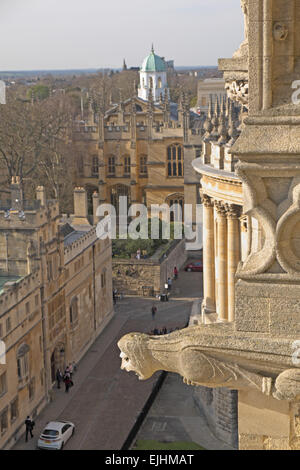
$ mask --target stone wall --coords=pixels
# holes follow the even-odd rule
[[[179,269],[185,262],[187,258],[187,254],[185,250],[185,240],[180,240],[173,243],[168,251],[161,257],[154,255],[151,259],[139,260],[134,259],[130,260],[124,259],[113,260],[113,284],[115,289],[127,295],[154,296],[164,291],[164,285],[168,277],[173,277],[173,271],[175,266]]]
[[[214,389],[206,387],[197,387],[194,392],[194,399],[196,404],[205,416],[213,434],[227,444],[235,448],[238,448],[238,395],[237,391],[225,389]]]

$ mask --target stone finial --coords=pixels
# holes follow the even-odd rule
[[[151,87],[149,90],[148,101],[148,113],[152,113],[153,109],[153,95]]]
[[[218,130],[219,124],[219,116],[220,112],[219,105],[219,101],[218,96],[216,96],[214,112],[214,114],[211,122],[212,122],[213,127],[212,134],[212,140],[218,140],[219,136]]]
[[[210,95],[209,98],[209,103],[208,110],[205,122],[204,121],[204,126],[203,126],[205,131],[204,138],[203,140],[207,142],[211,140],[212,138],[211,134],[213,129],[212,120],[212,95]]]
[[[223,145],[225,145],[227,141],[228,137],[226,124],[225,109],[225,102],[223,98],[221,100],[221,107],[220,114],[218,131],[219,135],[218,144]]]
[[[239,135],[239,132],[237,127],[237,123],[233,106],[233,102],[230,100],[229,114],[228,123],[228,135],[230,139],[228,142],[228,146],[230,147],[234,144],[236,140]]]

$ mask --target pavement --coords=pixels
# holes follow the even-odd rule
[[[202,273],[187,273],[180,271],[178,280],[174,281],[169,302],[161,302],[151,299],[132,297],[126,297],[116,305],[114,317],[101,334],[80,362],[73,378],[74,384],[69,393],[65,393],[64,388],[59,389],[53,388],[53,401],[49,403],[35,420],[34,438],[25,443],[24,436],[17,443],[12,450],[31,450],[36,449],[38,436],[48,422],[61,419],[68,420],[74,423],[76,427],[75,435],[66,443],[65,450],[120,450],[128,436],[149,397],[159,375],[158,371],[150,380],[143,382],[139,381],[135,374],[130,374],[120,369],[121,361],[119,357],[120,352],[117,346],[117,342],[124,334],[136,331],[149,333],[155,328],[160,329],[164,327],[168,329],[183,328],[187,323],[193,302],[202,295]],[[154,321],[151,316],[151,308],[154,302],[157,306],[157,313]],[[175,408],[178,400],[175,392],[173,395]]]
[[[182,378],[176,374],[168,373],[167,377],[144,421],[139,431],[132,444],[131,449],[134,449],[136,442],[139,440],[147,441],[148,440],[167,443],[174,442],[180,442],[195,443],[207,450],[236,450],[220,440],[212,433],[205,417],[195,403],[193,396],[194,388],[187,385],[182,382]]]
[[[45,407],[36,420],[35,437],[26,443],[23,436],[12,450],[36,450],[37,439],[46,423],[53,420],[63,419],[72,421],[76,427],[76,433],[65,446],[65,450],[120,450],[125,442],[150,395],[160,373],[155,374],[152,379],[142,383],[135,375],[121,371],[117,342],[126,333],[136,331],[150,333],[152,329],[165,327],[172,329],[186,326],[193,305],[202,295],[202,273],[187,273],[180,271],[178,280],[174,281],[169,302],[161,302],[152,299],[128,297],[117,303],[114,317],[78,365],[78,369],[74,376],[74,386],[67,395],[63,389],[53,388],[53,401]],[[210,430],[206,420],[192,398],[194,389],[183,383],[180,376],[168,373],[165,380],[132,444],[132,449],[137,440],[154,440],[162,442],[174,442],[178,441],[193,442],[209,450],[234,450],[215,437]],[[157,307],[156,319],[152,321],[151,308],[154,302]]]

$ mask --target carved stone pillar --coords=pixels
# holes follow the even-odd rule
[[[240,260],[240,230],[239,225],[240,207],[233,205],[226,205],[227,213],[228,235],[228,268],[227,272],[228,276],[228,321],[233,322],[235,318],[235,276],[238,264]]]
[[[218,296],[218,305],[217,307],[218,319],[220,322],[224,322],[228,320],[228,302],[227,279],[227,237],[227,225],[226,210],[224,204],[220,202],[216,202],[215,205],[217,212],[217,260],[218,280],[217,284]]]
[[[215,312],[215,268],[214,245],[214,219],[213,202],[211,198],[204,194],[203,199],[203,273],[204,295],[203,307],[206,312]]]

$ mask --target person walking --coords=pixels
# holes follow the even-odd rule
[[[60,384],[63,379],[63,376],[60,370],[61,369],[57,369],[56,376],[57,384],[57,388],[60,389]]]
[[[69,377],[70,379],[71,375],[69,365],[68,365],[65,370],[64,377]]]
[[[176,280],[178,277],[178,271],[176,265],[174,268],[174,279]]]
[[[155,305],[153,305],[151,309],[152,317],[153,321],[155,318],[155,314],[156,316],[157,309]]]
[[[64,382],[65,384],[65,392],[68,393],[70,388],[70,387],[74,385],[73,382],[69,376],[67,375],[65,378]]]
[[[170,277],[169,277],[167,282],[168,286],[168,290],[170,293],[172,285],[172,281]]]
[[[25,421],[26,430],[26,434],[25,441],[28,442],[28,433],[30,433],[32,439],[34,437],[32,432],[35,422],[31,420],[29,416],[28,415]]]
[[[72,379],[73,370],[73,366],[71,362],[68,367],[69,367],[70,377]]]

